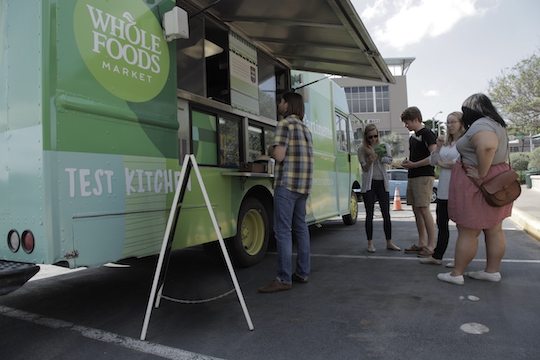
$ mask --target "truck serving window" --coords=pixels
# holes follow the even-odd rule
[[[239,145],[240,133],[240,122],[238,118],[231,116],[219,116],[201,111],[192,110],[192,132],[193,152],[199,164],[233,168],[238,168],[240,164],[240,158],[242,149]]]
[[[250,124],[248,128],[248,152],[247,156],[248,158],[248,162],[252,162],[256,160],[259,156],[264,155],[268,155],[266,151],[269,145],[273,144],[275,133],[274,129],[266,126],[261,126],[253,124]]]

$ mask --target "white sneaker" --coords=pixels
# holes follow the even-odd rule
[[[436,259],[431,256],[424,258],[422,258],[418,261],[422,264],[442,265],[442,260]]]
[[[482,280],[494,282],[498,282],[501,280],[501,276],[500,272],[490,273],[483,271],[474,271],[472,272],[468,272],[464,274],[468,276],[468,277],[479,280]]]
[[[375,247],[373,246],[368,246],[366,250],[367,250],[367,252],[371,253],[375,253],[376,251]]]
[[[464,284],[464,280],[463,275],[456,276],[452,276],[450,271],[449,273],[439,273],[437,276],[438,279],[442,281],[443,281],[457,285],[462,285]]]
[[[445,265],[445,267],[450,268],[454,268],[455,266],[455,262],[453,261],[449,262]]]

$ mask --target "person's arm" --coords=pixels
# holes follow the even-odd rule
[[[438,166],[442,168],[446,168],[450,169],[455,165],[456,161],[450,160],[444,160],[440,159],[437,163]]]
[[[444,137],[440,136],[439,135],[436,142],[436,146],[435,150],[431,152],[430,157],[430,165],[435,166],[437,165],[440,166],[442,165],[440,163],[444,160],[441,160],[440,151],[441,149],[444,145]]]
[[[402,163],[402,166],[407,169],[417,168],[420,167],[430,165],[430,156],[427,157],[421,160],[414,162],[408,160]]]
[[[358,150],[358,156],[359,162],[363,171],[367,172],[373,163],[375,159],[376,154],[368,147],[367,150],[364,146],[360,146]]]
[[[276,161],[276,162],[281,163],[285,158],[287,148],[285,146],[279,145],[275,145],[273,149],[272,156]]]
[[[407,169],[417,168],[420,167],[430,165],[431,157],[431,155],[423,159],[418,161],[414,162],[407,160],[402,163],[402,166]],[[433,144],[428,146],[430,153],[434,152],[436,149],[436,144]]]
[[[289,136],[288,121],[285,119],[281,119],[278,123],[276,127],[276,132],[275,134],[273,147],[271,155],[276,161],[277,163],[281,163],[285,158],[287,150],[287,145],[289,141]]]
[[[425,158],[414,162],[413,162],[409,160],[405,160],[402,164],[403,168],[409,169],[421,167],[430,165],[431,159],[431,154]],[[435,135],[429,130],[429,137],[426,133],[427,138],[425,141],[427,147],[430,153],[430,154],[434,152],[437,148],[436,139]]]
[[[476,169],[477,170],[476,174],[472,171],[469,175],[469,170],[468,172],[469,176],[476,177],[474,176],[475,174],[480,181],[486,176],[492,164],[499,142],[496,133],[491,131],[480,131],[472,136],[471,141],[475,149],[476,154],[478,159],[478,165]]]

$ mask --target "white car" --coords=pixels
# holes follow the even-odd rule
[[[406,199],[408,179],[408,171],[405,169],[390,169],[386,171],[389,176],[389,195],[391,200],[393,199],[396,187],[399,189],[400,198]],[[437,178],[434,182],[431,197],[431,201],[433,204],[436,200],[437,196],[438,181]]]

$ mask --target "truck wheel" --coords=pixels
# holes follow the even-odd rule
[[[343,221],[345,225],[353,225],[356,223],[358,214],[358,200],[356,195],[354,191],[352,191],[351,194],[349,204],[349,214],[341,216]]]
[[[266,209],[258,199],[251,197],[244,200],[241,206],[238,218],[237,231],[237,235],[229,239],[230,249],[230,253],[234,260],[235,264],[242,267],[247,267],[256,264],[262,260],[266,252],[268,245],[271,231],[269,218]]]

